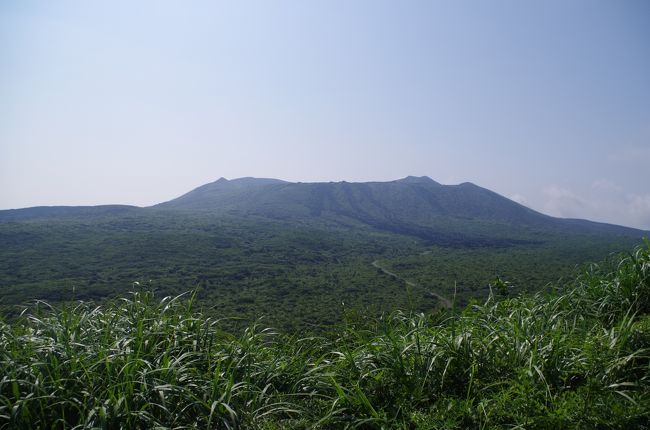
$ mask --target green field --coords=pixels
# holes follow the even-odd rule
[[[349,312],[341,323],[318,337],[278,334],[261,323],[235,335],[226,332],[221,321],[197,312],[195,296],[159,298],[145,291],[97,307],[87,304],[51,306],[43,303],[10,323],[0,323],[0,428],[251,428],[268,429],[393,428],[397,429],[582,428],[645,429],[650,418],[650,242],[634,252],[590,267],[588,271],[543,293],[506,298],[492,295],[484,302],[467,307],[462,311],[395,312],[378,317]]]

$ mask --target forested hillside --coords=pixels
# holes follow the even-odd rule
[[[432,245],[425,240],[361,226],[319,225],[246,217],[218,216],[210,213],[146,211],[35,219],[0,223],[0,309],[7,315],[17,315],[33,300],[39,299],[54,303],[77,300],[98,302],[127,294],[136,283],[161,295],[176,295],[184,291],[196,290],[198,303],[212,316],[229,318],[231,325],[243,327],[264,316],[276,327],[289,331],[327,327],[340,321],[346,307],[373,315],[397,309],[427,311],[441,306],[432,292],[466,305],[469,299],[487,297],[489,284],[498,276],[511,282],[513,292],[540,290],[550,282],[572,275],[583,264],[632,247],[640,243],[639,238],[611,235],[545,235],[544,242],[499,246],[459,247]],[[402,278],[389,277],[372,264],[376,262]]]
[[[474,184],[442,185],[427,177],[408,177],[397,181],[358,183],[293,183],[272,179],[243,178],[229,181],[222,179],[200,187],[172,201],[147,208],[127,206],[65,207],[42,207],[0,211],[0,311],[14,317],[33,299],[56,303],[73,300],[100,301],[126,294],[136,283],[164,296],[196,289],[198,302],[209,315],[228,318],[233,327],[244,327],[262,316],[284,331],[324,329],[340,321],[347,308],[374,315],[398,309],[430,311],[455,298],[460,305],[488,296],[490,282],[499,277],[510,282],[511,292],[536,291],[563,277],[572,276],[581,265],[638,245],[646,232],[625,227],[548,217]]]

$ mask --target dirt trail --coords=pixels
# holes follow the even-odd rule
[[[385,274],[398,280],[403,281],[407,285],[411,287],[417,287],[417,284],[411,281],[405,279],[393,272],[389,271],[385,268],[380,265],[379,260],[376,260],[371,263],[373,267],[377,268]],[[430,295],[434,297],[440,301],[444,307],[448,308],[452,308],[452,302],[448,299],[432,291],[428,291]]]

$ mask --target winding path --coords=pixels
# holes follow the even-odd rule
[[[411,287],[417,287],[417,284],[411,281],[405,279],[395,273],[388,270],[379,264],[379,260],[376,260],[371,263],[373,267],[378,269],[385,274],[398,280],[403,282],[407,285]],[[434,292],[428,291],[430,295],[436,298],[443,306],[447,308],[451,308],[452,304],[450,300]]]

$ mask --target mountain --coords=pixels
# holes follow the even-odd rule
[[[87,207],[39,207],[4,211],[0,211],[0,221],[15,221],[32,219],[89,218],[107,216],[147,216],[151,214],[190,214],[254,219],[319,227],[339,227],[380,231],[420,238],[430,244],[465,247],[504,246],[515,244],[544,242],[549,235],[561,236],[578,234],[599,235],[616,235],[639,238],[649,233],[636,229],[584,220],[555,218],[535,211],[489,190],[468,182],[455,185],[443,185],[428,177],[409,176],[395,181],[353,183],[344,181],[336,182],[295,183],[276,179],[247,177],[231,180],[223,178],[201,186],[175,199],[146,208],[116,205]]]
[[[400,309],[432,310],[455,298],[458,305],[489,294],[489,284],[498,276],[509,281],[515,291],[536,291],[562,276],[568,276],[579,265],[637,245],[648,232],[586,221],[560,219],[541,214],[475,184],[443,185],[427,177],[407,177],[396,181],[356,183],[343,182],[295,183],[271,179],[244,178],[229,180],[222,178],[165,203],[152,206],[39,207],[0,211],[0,314],[17,315],[25,302],[35,299],[57,302],[72,300],[97,300],[124,295],[141,285],[163,296],[173,296],[192,289],[205,307],[213,309],[215,318],[251,322],[265,314],[271,323],[290,330],[340,322],[346,308],[374,314]]]
[[[160,209],[207,210],[215,212],[290,218],[343,216],[366,221],[371,219],[400,220],[419,223],[442,218],[491,220],[518,223],[535,223],[542,215],[490,191],[469,183],[457,185],[442,185],[427,177],[409,177],[395,181],[358,183],[340,182],[316,183],[294,183],[268,179],[241,178],[229,181],[223,178],[197,188],[178,198],[155,206]]]
[[[545,241],[548,235],[585,234],[626,236],[639,238],[649,233],[642,230],[584,220],[555,218],[535,211],[496,193],[468,182],[456,185],[443,185],[428,177],[409,176],[399,180],[384,182],[289,182],[276,179],[247,177],[231,180],[223,178],[201,186],[175,199],[146,208],[118,205],[69,207],[65,206],[39,207],[0,211],[0,222],[36,219],[61,219],[115,216],[146,216],[153,213],[184,214],[193,213],[220,217],[253,218],[316,226],[333,226],[371,229],[415,237],[432,244],[447,246],[496,246]]]
[[[207,211],[224,215],[253,216],[288,221],[355,223],[386,231],[414,236],[442,245],[494,244],[497,237],[505,244],[539,239],[550,232],[556,234],[611,234],[641,237],[644,232],[630,228],[581,220],[554,218],[535,211],[489,190],[468,182],[457,185],[443,185],[427,177],[410,176],[396,181],[355,183],[346,182],[308,183],[294,183],[271,179],[242,178],[229,181],[223,178],[195,189],[173,200],[153,206],[163,210]]]

